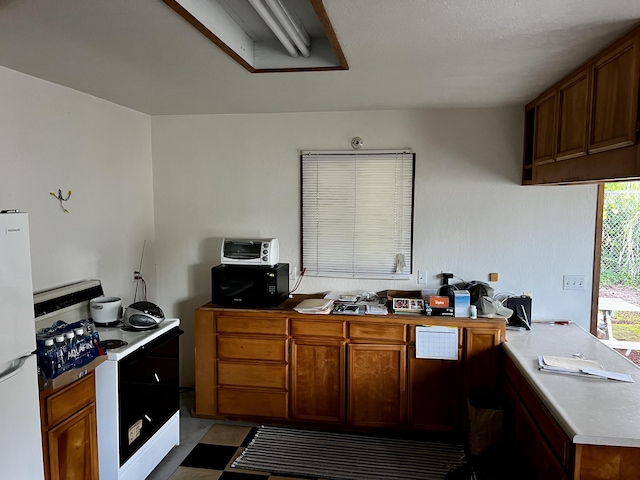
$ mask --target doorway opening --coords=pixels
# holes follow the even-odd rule
[[[599,185],[598,194],[598,215],[596,225],[600,235],[596,235],[596,273],[599,268],[599,275],[594,275],[594,279],[599,279],[597,291],[594,296],[597,300],[597,314],[595,320],[595,333],[599,338],[635,363],[640,365],[640,182],[616,182]]]

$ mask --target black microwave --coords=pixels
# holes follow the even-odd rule
[[[279,305],[289,296],[289,263],[280,263],[274,266],[220,265],[212,268],[211,272],[212,294],[212,303],[216,305],[250,307],[273,307]]]

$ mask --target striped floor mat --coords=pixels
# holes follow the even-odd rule
[[[250,444],[232,464],[232,468],[336,480],[443,480],[448,472],[466,463],[462,445],[383,438],[337,433],[314,431],[268,426],[261,426]]]

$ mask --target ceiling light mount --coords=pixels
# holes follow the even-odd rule
[[[348,65],[322,0],[162,0],[195,28],[251,73],[348,70]]]

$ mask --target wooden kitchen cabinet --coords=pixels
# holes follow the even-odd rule
[[[280,316],[267,316],[251,317],[231,315],[219,315],[217,319],[216,350],[217,356],[216,371],[217,385],[217,414],[244,417],[259,417],[279,419],[288,417],[288,353],[287,318]]]
[[[349,406],[348,425],[355,427],[380,428],[397,428],[403,426],[405,422],[406,388],[406,345],[349,344],[348,389],[348,402]]]
[[[636,34],[627,40],[604,52],[595,59],[591,68],[593,77],[591,123],[589,142],[589,152],[594,153],[606,150],[632,145],[636,142],[636,123],[638,119],[638,92],[640,80],[640,75],[638,67],[639,45],[640,35]]]
[[[328,423],[345,424],[345,367],[346,361],[345,322],[341,321],[294,320],[291,323],[291,359],[290,394],[291,402],[290,415],[293,420]]]
[[[459,431],[460,427],[460,401],[462,397],[463,373],[463,329],[459,328],[458,360],[426,359],[415,357],[415,346],[409,346],[408,365],[408,426],[413,429],[443,432],[449,433]],[[411,337],[415,342],[415,327],[411,327]]]
[[[90,480],[99,478],[96,408],[95,403],[95,381],[94,372],[89,372],[86,376],[64,387],[54,390],[44,390],[40,394],[41,419],[45,474],[46,480]]]
[[[534,130],[534,144],[533,163],[537,165],[542,163],[549,162],[554,160],[554,153],[555,143],[554,143],[556,124],[556,104],[557,96],[554,90],[538,100],[534,106],[535,114],[534,119],[535,123]]]
[[[471,388],[491,388],[496,386],[498,344],[504,340],[505,321],[497,319],[469,319],[399,315],[375,316],[302,315],[292,309],[304,296],[290,300],[278,308],[264,309],[237,309],[204,305],[195,313],[196,400],[193,416],[258,420],[271,419],[283,422],[306,425],[329,424],[339,428],[364,430],[377,428],[410,429],[459,434],[464,427],[462,411]],[[455,325],[459,330],[459,355],[457,361],[415,359],[415,326],[420,324]]]
[[[598,182],[640,178],[640,149],[637,142],[640,114],[638,91],[640,87],[640,25],[605,49],[543,93],[525,107],[525,127],[522,183],[527,184],[548,184]]]
[[[481,391],[493,391],[497,390],[499,381],[499,346],[504,339],[504,332],[497,328],[478,327],[480,328],[465,328],[465,376],[466,396],[471,393]]]
[[[561,160],[583,156],[587,154],[587,145],[589,110],[590,105],[589,98],[589,89],[590,71],[586,67],[569,77],[558,86],[557,93],[558,99],[555,153],[555,160]]]

